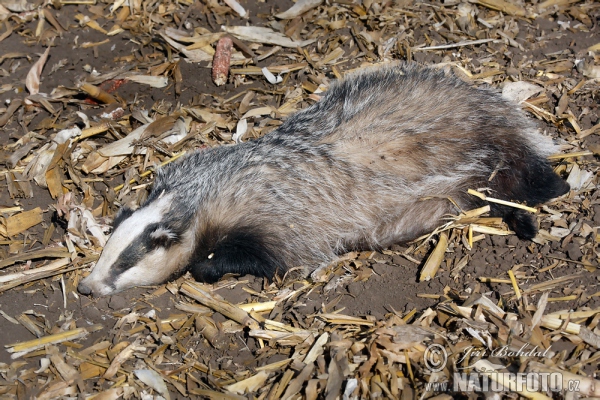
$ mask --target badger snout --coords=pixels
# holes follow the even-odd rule
[[[77,291],[82,295],[88,296],[99,297],[112,294],[116,292],[115,288],[111,286],[106,284],[101,280],[97,279],[97,277],[92,273],[81,281],[80,282],[77,287]]]
[[[88,296],[92,294],[92,289],[82,281],[82,282],[79,283],[77,287],[77,290],[80,294]]]

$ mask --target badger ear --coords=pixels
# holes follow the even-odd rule
[[[117,228],[121,223],[132,215],[134,211],[131,208],[124,206],[117,213],[114,219],[113,224],[113,230]]]
[[[164,226],[157,226],[150,234],[150,242],[152,248],[157,247],[168,247],[177,242],[179,238],[177,234],[168,228]]]

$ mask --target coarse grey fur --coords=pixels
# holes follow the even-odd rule
[[[275,131],[257,140],[194,153],[158,171],[153,189],[144,205],[137,212],[124,211],[121,220],[159,203],[169,201],[158,223],[148,227],[122,254],[110,258],[119,260],[120,266],[102,265],[102,257],[91,275],[80,286],[80,292],[106,294],[139,284],[132,278],[119,283],[119,275],[135,264],[145,263],[145,253],[152,250],[152,240],[159,238],[156,246],[181,246],[166,261],[145,265],[150,276],[160,267],[175,276],[189,269],[198,280],[214,281],[227,272],[246,273],[268,276],[299,266],[313,269],[350,250],[384,248],[392,244],[411,240],[438,227],[444,215],[460,211],[446,198],[452,198],[463,210],[481,206],[482,202],[466,193],[467,189],[487,187],[491,196],[535,205],[565,193],[569,186],[553,172],[545,157],[556,151],[550,139],[543,136],[515,105],[506,101],[493,90],[477,89],[442,71],[405,64],[371,69],[353,74],[333,85],[318,103],[292,116]],[[502,216],[521,238],[532,238],[536,232],[535,220],[524,212],[492,204],[492,215]],[[160,283],[167,278],[162,271],[152,283]],[[143,242],[142,250],[135,245]]]

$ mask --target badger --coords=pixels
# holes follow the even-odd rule
[[[270,277],[300,266],[310,271],[352,250],[376,250],[414,239],[439,227],[445,216],[484,205],[484,201],[467,193],[468,188],[484,188],[496,198],[532,205],[544,203],[569,191],[569,185],[553,171],[546,157],[557,150],[551,139],[541,134],[521,110],[491,89],[478,89],[445,72],[409,63],[359,71],[332,85],[319,102],[289,117],[278,129],[256,140],[196,152],[158,170],[148,198],[136,211],[123,207],[115,217],[113,232],[91,274],[81,281],[77,290],[84,295],[107,295],[135,286],[160,284],[189,270],[196,281],[213,282],[228,273]],[[490,215],[501,217],[522,240],[536,236],[538,222],[524,210],[491,203]]]

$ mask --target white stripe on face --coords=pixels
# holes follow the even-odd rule
[[[81,282],[93,289],[93,293],[99,293],[105,291],[103,280],[109,277],[112,266],[116,263],[124,250],[134,242],[146,229],[150,224],[154,224],[163,220],[165,212],[169,209],[173,195],[171,194],[165,196],[161,196],[156,200],[150,204],[136,211],[128,218],[123,221],[112,234],[103,250],[101,255],[90,275]]]

